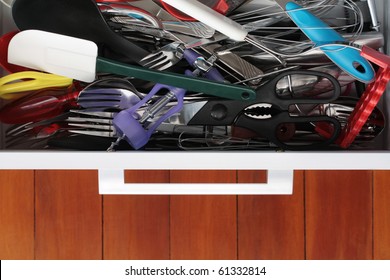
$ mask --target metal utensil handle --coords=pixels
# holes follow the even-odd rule
[[[197,1],[177,0],[164,0],[162,1],[185,13],[217,30],[223,34],[229,36],[232,40],[239,41],[244,41],[248,34],[248,33],[241,25],[230,19],[224,16],[205,5]]]

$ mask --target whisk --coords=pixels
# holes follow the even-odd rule
[[[348,47],[343,48],[332,46],[325,46],[326,44],[340,41],[345,43],[345,39],[334,30],[312,14],[293,2],[288,2],[289,6],[287,12],[289,16],[312,41],[317,44],[322,51],[336,64],[346,72],[358,80],[368,83],[374,79],[375,73],[370,63],[364,58],[360,54],[356,49]],[[279,53],[267,47],[246,31],[241,25],[218,13],[201,3],[196,1],[174,0],[163,0],[168,4],[192,16],[200,21],[209,25],[230,38],[235,41],[244,41],[274,56],[277,61],[283,66],[286,66],[286,63]]]
[[[236,12],[229,16],[229,18],[241,24],[252,22],[260,21],[266,18],[273,17],[277,17],[281,19],[287,18],[286,14],[278,7],[274,1],[254,0],[256,1],[251,1],[240,8],[236,10]],[[338,0],[309,1],[303,0],[295,1],[306,9],[310,10],[312,13],[318,17],[321,17],[325,15],[336,6],[340,4]]]

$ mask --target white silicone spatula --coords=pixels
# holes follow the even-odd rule
[[[96,44],[91,41],[49,32],[38,30],[26,30],[20,32],[13,37],[9,45],[8,52],[8,62],[30,68],[68,77],[85,82],[90,82],[94,81],[98,72],[115,74],[127,76],[186,89],[190,91],[201,92],[212,95],[232,99],[254,99],[256,95],[255,90],[247,87],[240,86],[199,78],[192,77],[169,72],[165,72],[148,69],[138,66],[126,64],[100,57],[97,54],[98,49]]]

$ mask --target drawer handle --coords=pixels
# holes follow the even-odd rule
[[[124,183],[124,170],[116,169],[98,169],[99,189],[99,194],[118,194],[141,195],[149,194],[164,195],[197,195],[201,194],[206,195],[266,195],[272,195],[276,194],[291,195],[293,192],[293,170],[268,170],[268,183]]]

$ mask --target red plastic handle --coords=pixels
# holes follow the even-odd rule
[[[350,116],[347,123],[343,129],[337,142],[343,148],[348,148],[352,143],[356,137],[358,135],[385,91],[388,83],[390,80],[390,57],[366,46],[362,47],[361,55],[372,62],[378,65],[381,68],[376,72],[375,81],[369,84]]]
[[[50,95],[43,95],[40,93],[17,100],[6,105],[0,110],[0,121],[4,123],[13,124],[20,124],[30,122],[34,122],[55,117],[69,109],[78,106],[76,101],[80,91],[72,91],[61,95],[57,95],[48,93]]]

